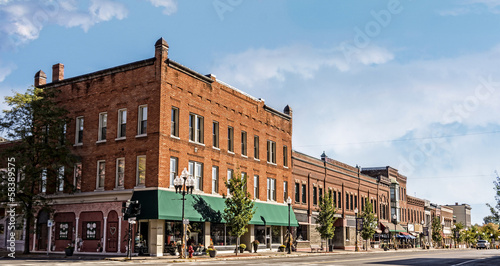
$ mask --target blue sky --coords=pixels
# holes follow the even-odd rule
[[[296,150],[318,157],[324,151],[332,158],[353,165],[367,167],[391,165],[408,177],[408,193],[441,204],[467,203],[472,206],[473,222],[479,224],[488,213],[485,203],[494,203],[493,181],[500,166],[500,115],[500,36],[497,32],[500,21],[500,0],[419,1],[301,1],[223,0],[189,1],[164,0],[94,1],[58,0],[48,1],[24,1],[0,0],[0,96],[10,95],[14,91],[23,91],[33,84],[33,75],[41,69],[50,77],[52,64],[61,63],[65,64],[65,77],[71,77],[135,61],[153,57],[155,41],[162,36],[170,44],[169,57],[203,74],[212,73],[222,80],[256,97],[264,98],[268,105],[281,110],[288,103],[294,111],[293,145]]]

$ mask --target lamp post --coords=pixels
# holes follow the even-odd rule
[[[456,230],[456,225],[454,224],[452,225],[452,229],[454,236],[454,243],[455,249],[458,241],[459,234],[458,236],[457,232],[458,233]]]
[[[355,251],[357,252],[359,251],[358,242],[358,224],[357,220],[358,212],[358,208],[355,208],[354,213],[355,211],[356,223],[356,232],[355,247]]]
[[[292,199],[289,196],[286,201],[288,205],[288,239],[287,244],[288,250],[288,254],[291,254],[291,230],[290,219],[290,215]]]
[[[421,222],[422,227],[421,242],[421,246],[425,248],[423,241],[424,239],[424,226],[425,222],[423,219]]]
[[[397,228],[396,230],[397,220],[397,215],[395,214],[391,217],[393,218],[393,222],[395,226],[394,235],[394,246],[395,250],[397,250],[396,239],[396,233],[395,235]]]
[[[180,258],[185,258],[185,248],[186,226],[190,221],[185,221],[184,217],[185,213],[184,214],[185,206],[185,194],[192,194],[194,187],[195,182],[193,178],[189,173],[185,167],[181,174],[181,177],[177,176],[174,180],[174,185],[176,193],[182,193],[182,226],[183,228],[182,233],[181,244],[182,248],[180,254]]]

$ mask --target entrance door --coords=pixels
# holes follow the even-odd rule
[[[107,234],[106,251],[109,252],[117,252],[118,250],[117,244],[118,242],[118,223],[116,222],[110,222],[108,223]]]
[[[37,224],[37,228],[38,250],[47,250],[48,232],[48,230],[47,223],[40,223],[42,224]]]

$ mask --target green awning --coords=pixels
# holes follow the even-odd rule
[[[172,191],[158,190],[142,190],[133,192],[132,200],[138,200],[141,204],[141,213],[137,219],[156,219],[182,221],[182,195]],[[224,198],[192,194],[194,195],[186,195],[185,208],[185,218],[193,222],[202,222],[207,221],[213,223],[226,223],[222,217],[225,205],[225,200]],[[259,202],[255,202],[255,209],[256,211],[249,224],[262,225],[288,226],[288,206]],[[290,224],[293,226],[299,226],[292,208],[290,215]]]

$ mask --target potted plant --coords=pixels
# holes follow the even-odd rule
[[[64,250],[65,251],[65,255],[68,256],[72,256],[74,251],[74,247],[72,243],[69,243]]]
[[[279,248],[279,252],[284,252],[286,247],[285,245],[280,245]]]
[[[254,249],[254,253],[257,253],[258,247],[258,245],[261,243],[257,240],[253,240],[255,241],[252,241],[253,249]]]
[[[242,244],[239,245],[240,254],[241,253],[243,253],[246,248],[246,245],[242,243]]]
[[[212,258],[216,257],[217,252],[214,246],[212,245],[210,245],[207,250],[207,254]]]

